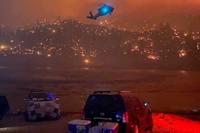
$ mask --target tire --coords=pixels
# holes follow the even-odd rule
[[[61,116],[59,115],[61,114],[57,114],[57,117],[56,115],[55,120],[59,120]]]
[[[54,111],[55,114],[56,112],[56,116],[52,119],[56,120],[60,119],[60,114],[59,109],[55,108]]]
[[[27,111],[26,113],[25,111],[24,115],[25,119],[27,122],[36,121],[37,120],[37,116],[36,115],[34,119],[30,119]],[[32,116],[32,113],[31,114]]]
[[[28,122],[31,120],[28,118],[28,114],[29,113],[25,112],[24,115],[25,120]]]

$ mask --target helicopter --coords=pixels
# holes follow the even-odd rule
[[[114,10],[115,9],[111,6],[106,4],[104,4],[101,6],[100,7],[98,10],[97,14],[94,15],[90,10],[89,14],[90,15],[86,17],[89,19],[91,19],[96,20],[98,17],[105,16],[112,13]]]

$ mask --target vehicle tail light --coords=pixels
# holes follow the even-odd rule
[[[124,114],[123,112],[123,116],[122,119],[123,123],[128,123],[129,118],[128,113],[129,112],[125,112]]]

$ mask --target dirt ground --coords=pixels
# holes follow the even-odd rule
[[[0,132],[17,132],[21,133],[34,132],[34,133],[55,131],[64,132],[66,131],[67,122],[72,119],[76,118],[80,118],[80,112],[81,112],[87,97],[91,93],[96,90],[115,90],[113,91],[125,90],[132,91],[138,97],[151,103],[153,112],[171,113],[196,112],[200,111],[200,72],[178,71],[169,71],[147,70],[128,70],[112,71],[104,70],[98,71],[94,70],[64,71],[59,70],[29,71],[20,71],[0,70],[1,73],[0,78],[0,94],[5,95],[8,99],[11,109],[10,113],[15,113],[19,110],[23,112],[25,107],[24,99],[32,89],[38,89],[53,91],[60,99],[61,110],[65,113],[61,120],[56,121],[47,121],[32,123],[25,122],[22,116],[8,116],[5,120],[0,123]],[[178,116],[164,115],[167,120],[158,114],[154,114],[155,128],[155,132],[162,133],[199,133],[199,129],[195,127],[200,127],[199,122],[192,121],[189,119]],[[180,122],[184,119],[185,123],[179,124],[180,128],[190,126],[197,130],[198,132],[191,130],[189,132],[189,128],[185,131],[176,131],[178,126],[174,127],[169,125],[178,125],[169,121],[173,121]],[[167,128],[166,130],[163,126]],[[162,124],[167,123],[169,124]]]
[[[67,131],[67,123],[71,120],[75,119],[79,119],[81,118],[81,114],[72,113],[68,113],[68,114],[63,115],[60,120],[52,121],[48,121],[30,122],[26,122],[24,119],[22,115],[16,116],[7,116],[4,120],[0,122],[0,132],[3,133],[56,133],[54,132],[61,133],[66,133]],[[154,130],[153,128],[154,133],[199,133],[200,131],[200,123],[199,121],[195,121],[176,115],[172,114],[156,113],[153,114],[154,124]]]

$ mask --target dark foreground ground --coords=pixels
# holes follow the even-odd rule
[[[96,90],[127,90],[131,91],[140,98],[150,102],[154,113],[154,128],[155,133],[200,133],[199,111],[200,109],[200,72],[194,71],[170,71],[148,70],[99,70],[84,68],[86,69],[74,70],[55,70],[51,68],[47,68],[43,69],[39,68],[34,70],[12,69],[0,69],[1,74],[0,77],[0,94],[7,96],[11,109],[11,113],[16,113],[17,110],[24,111],[24,99],[32,89],[40,89],[49,90],[55,93],[60,99],[61,110],[65,113],[59,121],[46,121],[30,123],[25,122],[22,116],[7,116],[4,120],[0,122],[0,132],[29,133],[52,133],[56,132],[61,133],[66,131],[67,122],[72,119],[79,118],[86,99],[89,94]],[[172,115],[177,113],[182,115]],[[183,114],[187,114],[183,118]],[[163,112],[161,113],[155,113],[156,112]]]
[[[23,117],[22,115],[16,116],[8,116],[1,122],[0,123],[0,132],[3,133],[56,133],[54,132],[61,133],[66,133],[67,129],[67,124],[69,120],[80,118],[81,116],[80,114],[76,113],[69,113],[64,115],[63,115],[61,119],[59,120],[53,121],[49,121],[29,122],[25,122]],[[191,120],[177,115],[171,114],[155,113],[153,114],[154,122],[154,133],[200,133],[200,122]]]

